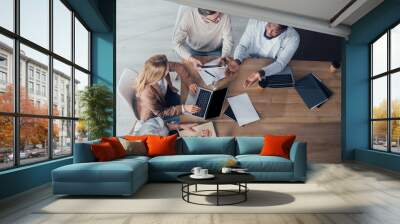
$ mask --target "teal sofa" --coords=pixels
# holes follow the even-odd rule
[[[272,156],[258,156],[263,145],[263,137],[216,137],[202,138],[193,137],[189,138],[182,138],[177,141],[177,155],[152,157],[140,156],[129,156],[121,159],[105,162],[96,162],[89,145],[99,142],[95,141],[75,144],[74,157],[74,163],[52,170],[52,185],[54,194],[81,195],[132,195],[143,185],[149,181],[153,182],[176,181],[176,177],[181,174],[190,172],[193,167],[199,166],[208,169],[212,172],[217,172],[230,160],[236,160],[241,168],[247,168],[250,173],[254,175],[257,182],[305,182],[307,166],[306,143],[295,141],[290,152],[290,159]]]

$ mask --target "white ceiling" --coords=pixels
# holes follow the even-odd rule
[[[348,3],[351,1],[349,0],[250,0],[246,1],[240,0],[226,0],[226,1],[250,5],[267,9],[275,10],[298,15],[312,18],[321,19],[328,21]]]
[[[334,35],[347,38],[351,31],[351,25],[357,21],[363,16],[380,4],[384,0],[167,0],[190,6],[206,8],[220,11],[234,15],[254,18],[266,21],[274,22],[308,30]],[[350,3],[352,4],[336,18],[335,15],[337,14]],[[331,21],[334,17],[336,20]]]

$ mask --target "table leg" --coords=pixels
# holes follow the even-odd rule
[[[217,206],[219,206],[219,184],[217,184]]]
[[[198,191],[197,184],[195,184],[195,192],[197,192]]]
[[[245,201],[247,201],[247,194],[248,190],[247,187],[247,183],[245,183]]]
[[[188,184],[187,187],[187,192],[188,190],[187,197],[187,201],[190,202],[189,198],[190,192],[190,184]]]

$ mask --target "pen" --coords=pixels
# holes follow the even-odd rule
[[[217,77],[215,76],[206,70],[204,70],[206,73],[215,78]]]

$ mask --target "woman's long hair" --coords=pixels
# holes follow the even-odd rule
[[[150,85],[162,79],[166,72],[168,65],[168,60],[166,56],[164,55],[155,55],[151,57],[145,62],[144,68],[140,74],[139,73],[138,79],[136,85],[136,90],[139,95],[143,90],[144,90],[147,85]]]

